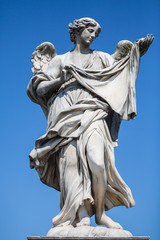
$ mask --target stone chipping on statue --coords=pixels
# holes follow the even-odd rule
[[[95,214],[95,220],[98,225],[104,225],[109,228],[122,229],[121,225],[107,216],[104,212],[116,206],[123,205],[129,208],[135,205],[130,188],[128,187],[119,174],[115,166],[114,149],[117,145],[119,127],[122,120],[128,120],[136,118],[136,101],[135,84],[139,68],[140,57],[145,54],[153,40],[152,35],[139,39],[133,43],[126,40],[120,41],[117,45],[114,55],[90,49],[91,43],[97,38],[100,33],[101,29],[100,25],[93,19],[89,18],[82,18],[69,25],[70,40],[75,44],[73,50],[62,55],[57,55],[55,48],[50,42],[43,43],[37,47],[32,56],[32,61],[33,65],[32,69],[33,75],[27,89],[27,93],[31,100],[41,106],[47,119],[48,124],[46,132],[43,136],[36,140],[35,147],[30,154],[30,163],[31,168],[35,168],[39,175],[42,182],[49,186],[54,188],[61,192],[60,205],[61,210],[59,214],[53,218],[54,227],[83,227],[90,226],[90,217]]]

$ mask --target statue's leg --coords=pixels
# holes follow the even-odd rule
[[[67,194],[73,191],[75,191],[75,189],[72,189],[72,186],[75,179],[77,179],[77,175],[79,171],[79,166],[77,152],[77,145],[76,141],[73,141],[65,147],[64,152],[64,157],[66,160],[65,175],[64,179],[65,185],[65,194],[67,197]],[[85,202],[83,206],[80,206],[77,213],[78,217],[76,220],[76,226],[89,226],[90,224],[90,218],[88,214],[87,207],[87,203]],[[75,225],[75,223],[72,224]]]
[[[104,203],[104,199],[106,191],[107,185],[107,179],[105,166],[104,157],[104,150],[105,152],[104,146],[104,142],[102,136],[96,131],[94,131],[90,137],[87,144],[87,156],[88,162],[92,175],[92,187],[94,196],[95,204],[95,217],[96,223],[100,225],[104,225],[110,228],[117,228],[122,229],[121,225],[120,224],[115,222],[107,216],[105,214]]]

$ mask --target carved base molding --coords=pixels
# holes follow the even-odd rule
[[[30,236],[26,238],[29,240],[149,240],[150,238],[151,237],[146,236],[124,237],[78,237],[80,238],[76,237],[46,237],[34,236]]]
[[[150,237],[146,236],[134,236],[128,231],[121,229],[114,229],[103,227],[98,226],[94,227],[90,226],[82,226],[78,227],[68,226],[64,226],[62,227],[54,227],[49,230],[46,236],[40,237],[42,236],[28,236],[27,239],[30,240],[149,240]]]

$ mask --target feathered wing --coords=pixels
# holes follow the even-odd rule
[[[55,48],[53,44],[49,42],[45,42],[36,47],[36,48],[32,55],[31,59],[32,65],[32,72],[34,76],[37,72],[41,71],[45,72],[51,59],[57,55],[56,52]]]
[[[115,53],[111,56],[117,61],[120,60],[128,55],[131,50],[133,43],[127,40],[123,40],[119,42],[118,42]]]
[[[45,74],[46,71],[51,60],[57,55],[56,52],[55,48],[53,44],[49,42],[45,42],[36,47],[36,48],[32,55],[31,59],[32,65],[32,70],[33,76],[30,81],[27,88],[27,94],[32,101],[40,105],[44,111],[46,118],[48,113],[47,104],[48,99],[44,96],[43,99],[37,96],[36,89],[38,85],[41,81],[47,80],[51,80],[46,78],[44,78]]]

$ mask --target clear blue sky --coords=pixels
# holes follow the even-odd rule
[[[0,38],[1,48],[0,54],[1,68],[1,92],[0,96],[1,112],[0,124],[1,128],[1,153],[0,183],[1,187],[0,221],[1,229],[0,235],[2,240],[14,239],[19,240],[26,239],[27,235],[45,235],[52,226],[51,220],[59,211],[59,193],[41,183],[35,170],[30,170],[28,155],[34,146],[34,141],[45,132],[46,120],[40,107],[30,101],[26,94],[27,85],[32,75],[30,58],[36,46],[45,41],[51,41],[55,46],[58,54],[62,54],[72,49],[74,45],[69,41],[68,24],[75,19],[88,16],[93,18],[101,24],[102,32],[93,44],[92,48],[112,54],[115,50],[118,41],[126,39],[132,41],[145,36],[149,33],[155,34],[155,40],[146,55],[142,57],[139,75],[137,81],[137,101],[138,115],[134,121],[123,122],[120,130],[119,141],[119,146],[116,150],[116,165],[122,177],[131,188],[136,204],[134,208],[117,207],[109,211],[108,215],[121,224],[126,229],[132,232],[134,236],[150,235],[152,240],[157,240],[160,233],[159,222],[160,207],[158,206],[160,197],[160,190],[159,135],[160,131],[159,124],[160,119],[159,102],[160,81],[159,77],[160,31],[160,2],[155,0],[150,1],[144,0],[127,1],[109,0],[90,0],[86,1],[60,0],[38,0],[12,1],[0,0],[0,24],[1,34]],[[96,225],[93,217],[91,225]]]

